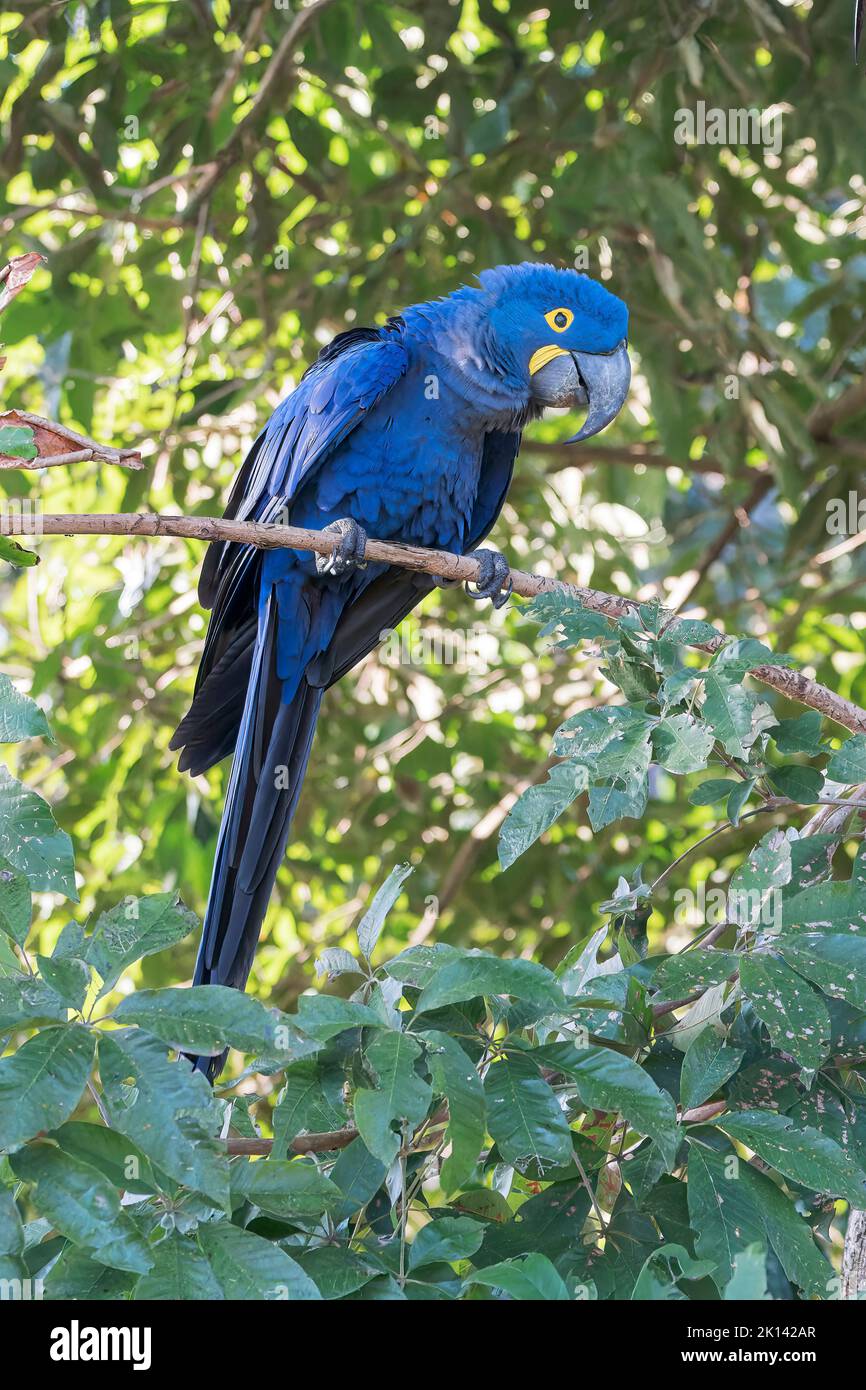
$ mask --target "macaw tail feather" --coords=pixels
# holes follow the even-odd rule
[[[292,700],[283,700],[284,683],[277,674],[276,645],[277,621],[275,604],[267,616],[255,651],[217,845],[212,880],[193,981],[194,985],[217,984],[244,989],[276,876],[285,851],[292,819],[305,776],[323,692],[302,677]],[[190,1057],[212,1082],[225,1065],[225,1053],[215,1057]]]

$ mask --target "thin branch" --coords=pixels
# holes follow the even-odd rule
[[[52,422],[33,414],[17,409],[0,414],[0,427],[17,427],[31,430],[37,453],[35,457],[28,459],[0,453],[0,469],[40,470],[47,467],[93,460],[136,470],[143,468],[140,450],[134,449],[119,449],[99,443],[65,425]]]
[[[151,536],[169,536],[206,541],[225,541],[265,548],[292,548],[329,556],[339,543],[335,534],[296,527],[235,521],[218,518],[135,514],[50,514],[2,518],[3,535],[76,534]],[[866,711],[805,675],[767,663],[755,668],[748,674],[795,702],[814,709],[852,732],[866,733]],[[479,563],[468,556],[371,539],[366,550],[368,561],[393,565],[448,580],[475,582],[479,576]],[[514,594],[530,598],[553,591],[573,596],[584,608],[621,620],[638,612],[639,605],[634,600],[514,569],[510,573]],[[721,634],[709,642],[688,644],[711,654],[727,640]]]
[[[311,1133],[299,1136],[292,1140],[287,1147],[292,1153],[299,1154],[326,1152],[347,1147],[358,1135],[358,1130],[351,1126],[329,1133]],[[224,1141],[228,1155],[266,1156],[272,1152],[274,1141],[270,1139],[229,1138]]]

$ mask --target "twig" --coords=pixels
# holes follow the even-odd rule
[[[317,1153],[346,1148],[358,1135],[358,1130],[352,1126],[328,1133],[310,1133],[296,1137],[287,1145],[290,1151],[296,1154]],[[274,1139],[229,1138],[224,1141],[229,1156],[265,1156],[271,1154],[274,1144]]]
[[[265,548],[289,548],[330,555],[339,542],[335,535],[310,529],[212,518],[119,513],[115,514],[54,514],[2,518],[3,535],[74,534],[149,536],[169,536],[206,541],[225,541]],[[866,733],[866,710],[799,672],[768,664],[755,667],[749,674],[791,700],[814,709],[852,732]],[[480,564],[470,557],[391,542],[369,540],[366,551],[368,560],[462,582],[478,580]],[[509,572],[515,595],[532,598],[547,592],[559,592],[573,597],[585,608],[619,620],[638,612],[639,605],[630,599],[513,569]],[[710,654],[722,646],[726,639],[721,633],[709,642],[688,644]]]
[[[27,459],[0,453],[0,469],[38,470],[48,467],[92,460],[137,470],[143,467],[140,451],[135,449],[119,449],[100,444],[66,426],[20,410],[13,410],[0,414],[0,427],[18,427],[31,429],[37,454],[33,459]]]

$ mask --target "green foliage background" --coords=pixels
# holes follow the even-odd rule
[[[538,257],[569,265],[580,253],[630,305],[636,378],[631,405],[599,442],[565,451],[569,420],[534,426],[494,540],[520,564],[633,596],[674,601],[699,573],[691,604],[732,631],[769,635],[837,691],[865,704],[863,548],[827,561],[826,500],[856,489],[864,459],[856,394],[864,363],[863,81],[850,56],[850,4],[609,3],[593,15],[565,0],[407,4],[322,2],[301,16],[270,4],[93,2],[12,10],[0,20],[3,256],[39,249],[48,263],[3,316],[3,398],[118,444],[144,443],[146,471],[128,475],[96,465],[3,476],[4,490],[55,511],[161,509],[213,515],[260,424],[332,333],[449,289],[491,263]],[[532,781],[562,719],[615,694],[587,654],[548,650],[518,609],[482,615],[459,593],[433,595],[408,632],[479,626],[482,634],[468,662],[400,665],[374,658],[328,697],[312,767],[251,987],[284,1008],[314,982],[313,955],[347,942],[353,917],[394,862],[412,860],[417,870],[388,922],[388,947],[399,948],[439,902],[433,939],[556,961],[599,922],[593,908],[642,862],[650,879],[714,823],[710,808],[691,806],[664,773],[654,776],[647,816],[592,833],[581,805],[504,874],[496,863],[496,833],[515,796]],[[177,773],[167,739],[186,706],[206,622],[194,595],[202,548],[190,542],[52,539],[39,543],[40,567],[2,575],[2,668],[49,711],[57,743],[26,742],[9,765],[49,799],[76,847],[82,919],[130,894],[176,891],[200,912],[205,899],[226,769],[192,782]],[[782,120],[782,152],[676,143],[675,111],[698,103],[776,110]],[[728,874],[757,836],[749,820],[685,864],[668,888]],[[140,983],[160,986],[190,977],[194,940],[142,962]],[[42,898],[39,945],[50,948],[69,914],[58,898]],[[649,921],[651,941],[683,944],[670,899]],[[849,401],[837,420],[825,402]]]

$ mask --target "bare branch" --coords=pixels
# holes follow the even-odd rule
[[[300,1154],[326,1152],[347,1147],[358,1136],[358,1131],[353,1127],[348,1127],[329,1133],[311,1133],[299,1136],[292,1140],[287,1147],[292,1153]],[[224,1141],[229,1156],[249,1155],[266,1156],[272,1152],[274,1141],[269,1139],[229,1138]]]
[[[1,531],[6,535],[77,534],[147,536],[171,536],[210,542],[226,541],[266,548],[285,547],[329,555],[339,542],[333,534],[296,527],[234,521],[207,517],[188,517],[142,513],[136,514],[47,514],[34,517],[4,517]],[[766,663],[749,672],[754,678],[795,702],[814,709],[852,732],[866,733],[866,710],[799,672]],[[461,582],[478,580],[479,563],[471,557],[372,539],[367,544],[367,559]],[[531,598],[547,592],[560,592],[574,597],[583,607],[620,620],[638,611],[638,603],[622,597],[513,569],[509,572],[515,595]],[[713,653],[725,640],[721,634],[710,642],[690,644],[697,649]]]
[[[93,460],[137,470],[143,467],[140,451],[133,449],[119,449],[100,444],[68,427],[19,410],[11,410],[0,415],[0,428],[12,426],[32,429],[37,454],[33,459],[27,459],[0,453],[0,469],[38,470],[48,467]]]

